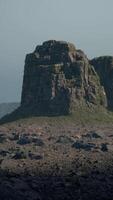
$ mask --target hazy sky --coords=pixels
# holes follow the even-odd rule
[[[83,49],[88,56],[90,58],[101,55],[113,55],[113,0],[0,0],[0,102],[20,101],[24,66],[25,54],[32,52],[37,44],[39,44],[48,39],[65,40],[71,42],[75,44],[77,48]]]

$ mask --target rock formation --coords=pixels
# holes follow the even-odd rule
[[[35,51],[32,53],[27,55],[25,61],[24,78],[23,83],[21,103],[21,110],[28,111],[32,114],[41,115],[58,115],[67,114],[74,111],[75,107],[80,105],[97,106],[101,105],[105,107],[106,105],[106,95],[103,86],[101,86],[99,78],[94,68],[91,64],[94,64],[93,60],[90,64],[86,55],[81,50],[77,50],[73,44],[61,41],[50,40],[45,42],[41,45],[36,47]]]
[[[103,85],[103,87],[104,87],[107,98],[108,108],[111,110],[113,110],[113,57],[111,56],[104,56],[96,58],[95,58],[89,62],[94,66],[94,67],[100,78],[101,85]]]

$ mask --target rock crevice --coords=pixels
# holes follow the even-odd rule
[[[50,40],[45,42],[41,45],[36,47],[34,52],[26,56],[24,74],[22,93],[21,106],[22,109],[27,109],[36,114],[42,115],[51,114],[55,115],[66,114],[73,112],[76,106],[84,104],[92,106],[101,105],[105,107],[106,105],[106,97],[104,89],[100,83],[99,77],[94,68],[83,51],[77,49],[73,44],[61,41]]]

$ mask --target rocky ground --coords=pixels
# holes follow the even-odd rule
[[[52,120],[43,121],[41,120],[37,121],[33,120],[23,121],[21,120],[14,123],[11,123],[0,126],[0,179],[1,177],[0,186],[0,200],[18,200],[22,199],[27,200],[47,200],[45,199],[54,200],[62,199],[87,200],[89,199],[94,200],[113,200],[113,124],[106,124],[102,125],[96,124],[89,125],[85,124],[77,124],[73,122],[67,122],[63,123],[59,119],[57,122]]]

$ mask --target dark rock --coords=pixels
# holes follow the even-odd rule
[[[23,151],[17,151],[14,156],[11,157],[14,159],[26,159],[27,158],[27,154]]]
[[[101,85],[103,86],[107,97],[107,101],[108,107],[110,110],[113,110],[113,57],[111,56],[103,56],[101,57],[95,58],[89,62],[94,66],[94,67],[100,78]]]
[[[74,45],[66,42],[60,41],[51,40],[46,42],[41,45],[37,46],[34,52],[26,56],[24,74],[24,75],[21,104],[21,110],[24,110],[23,113],[27,112],[32,114],[41,115],[54,115],[67,114],[73,110],[76,106],[80,104],[95,105],[101,105],[105,106],[106,102],[105,93],[103,88],[101,87],[98,76],[93,67],[89,62],[84,52],[80,50],[76,50]]]
[[[28,156],[32,159],[36,160],[40,160],[44,158],[40,155],[38,154],[36,154],[29,152]]]
[[[82,136],[83,138],[96,139],[101,139],[102,137],[98,134],[95,132],[91,132],[87,133],[87,134]]]
[[[23,137],[20,138],[17,142],[17,144],[22,145],[24,145],[32,143],[32,140],[28,137],[23,136]]]
[[[44,144],[43,140],[37,137],[28,136],[25,134],[22,136],[21,136],[17,142],[17,144],[22,145],[30,144],[33,143],[38,146],[43,146]]]
[[[9,153],[10,152],[6,150],[2,150],[1,148],[0,153],[0,155],[4,157],[8,155]]]
[[[82,141],[77,141],[71,146],[74,148],[79,149],[83,149],[87,151],[89,151],[93,148],[95,148],[95,144],[91,143],[85,143]]]
[[[101,146],[101,151],[105,152],[108,151],[108,148],[106,143],[102,143]]]
[[[19,134],[17,133],[12,133],[12,136],[13,134],[12,140],[19,140]]]
[[[33,137],[32,140],[33,143],[38,146],[43,146],[44,144],[43,140],[39,138],[35,137]]]
[[[6,135],[1,133],[0,136],[0,143],[4,143],[7,139],[7,136]]]

